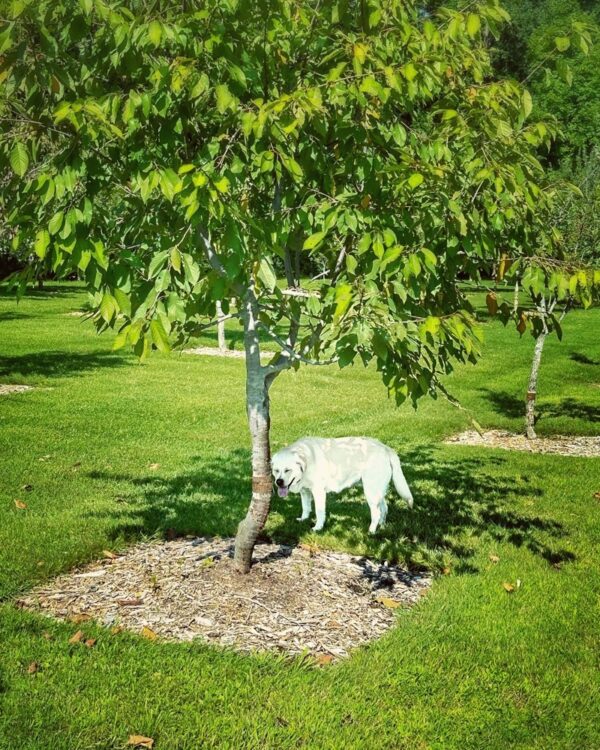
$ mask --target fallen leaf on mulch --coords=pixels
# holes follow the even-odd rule
[[[323,665],[330,664],[333,660],[333,656],[329,654],[319,654],[316,656],[316,660],[318,664]]]
[[[118,606],[141,606],[143,603],[143,599],[139,598],[134,598],[130,599],[121,599],[117,600]]]
[[[150,750],[154,747],[154,739],[140,735],[131,735],[126,745],[141,748],[146,748]]]
[[[489,559],[492,563],[497,564],[499,561],[500,560],[499,556],[493,554],[489,554]]]
[[[68,618],[70,622],[75,623],[73,624],[78,624],[82,622],[87,621],[91,619],[91,615],[83,613],[77,613],[79,614],[75,614]]]
[[[85,646],[89,648],[90,648],[94,647],[97,641],[97,639],[95,638],[90,638],[86,640],[85,641]]]
[[[40,670],[40,664],[35,661],[30,663],[27,669],[27,673],[30,674],[34,674]]]
[[[73,644],[80,643],[84,637],[84,634],[82,630],[78,630],[69,640],[68,643]]]
[[[14,503],[17,509],[27,509],[27,504],[20,500],[15,498]]]
[[[118,555],[115,553],[109,550],[103,550],[103,556],[108,559],[117,559]]]
[[[155,632],[150,628],[144,625],[141,631],[141,636],[147,639],[152,640],[156,640],[157,636]]]
[[[320,550],[319,546],[315,544],[301,543],[299,546],[299,548],[308,552],[312,556],[318,554]]]
[[[399,608],[402,604],[400,602],[394,599],[387,597],[383,597],[376,600],[388,608],[393,609]]]
[[[514,587],[511,583],[505,582],[502,585],[506,592],[511,593],[515,590],[515,585]]]

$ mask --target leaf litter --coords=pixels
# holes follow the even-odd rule
[[[78,623],[92,618],[115,634],[125,628],[149,640],[188,641],[197,639],[242,651],[272,651],[298,655],[310,653],[322,664],[348,655],[351,650],[383,635],[395,623],[398,609],[416,604],[430,585],[431,576],[350,554],[327,551],[305,545],[295,546],[261,543],[256,546],[253,567],[248,575],[237,574],[233,565],[233,539],[185,538],[145,543],[129,548],[122,556],[105,558],[37,588],[21,599],[18,605],[64,620]],[[80,630],[69,642],[86,641]]]

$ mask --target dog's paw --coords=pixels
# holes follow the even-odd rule
[[[323,529],[323,525],[319,525],[315,524],[312,528],[312,530],[317,532],[322,530]]]
[[[301,522],[305,521],[309,519],[309,516],[302,516],[295,519],[300,522]]]

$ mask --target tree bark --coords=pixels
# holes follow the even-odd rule
[[[537,435],[535,431],[535,407],[537,392],[537,385],[540,366],[543,349],[548,332],[546,321],[546,307],[544,303],[541,309],[543,325],[543,331],[536,340],[529,380],[528,389],[526,396],[525,419],[526,436],[530,439],[536,439]]]
[[[218,348],[221,353],[224,353],[226,349],[225,326],[225,322],[223,318],[223,314],[221,302],[217,300],[216,305],[216,311],[218,319],[217,322],[217,326]]]
[[[272,489],[269,434],[270,426],[269,399],[269,388],[275,374],[261,366],[260,349],[257,330],[258,320],[258,305],[251,287],[244,302],[242,314],[244,325],[244,334],[246,357],[246,391],[248,423],[251,437],[252,455],[252,497],[246,517],[239,523],[235,544],[234,562],[237,570],[242,573],[248,573],[251,566],[253,550],[259,534],[264,527],[269,512]]]

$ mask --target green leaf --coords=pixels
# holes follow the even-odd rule
[[[277,279],[271,263],[269,259],[265,257],[266,258],[261,259],[258,272],[258,277],[269,291],[273,291],[276,285]]]
[[[335,292],[335,296],[336,306],[334,314],[334,321],[338,321],[345,314],[349,307],[352,300],[352,289],[351,285],[343,283],[336,287]]]
[[[102,298],[100,305],[100,312],[101,316],[105,322],[109,323],[115,314],[117,310],[116,302],[110,293],[105,292]]]
[[[467,18],[467,31],[468,35],[472,38],[476,36],[480,29],[481,25],[481,20],[479,15],[475,14],[469,14]]]
[[[113,343],[112,349],[117,350],[124,347],[127,343],[130,329],[130,324],[126,324],[117,334]]]
[[[415,66],[411,61],[402,67],[401,71],[405,78],[409,81],[413,81],[417,74],[417,70]]]
[[[310,236],[306,239],[303,245],[303,250],[311,250],[318,246],[321,243],[325,236],[325,232],[316,232]]]
[[[162,35],[163,31],[161,23],[157,20],[153,20],[148,27],[148,38],[156,49],[160,44],[162,39]]]
[[[168,353],[171,349],[167,333],[162,322],[159,318],[154,318],[150,324],[150,329],[152,340],[158,350],[164,353]]]
[[[22,142],[17,142],[13,147],[10,154],[10,164],[13,171],[17,176],[22,177],[25,175],[29,166],[29,155],[26,147]]]
[[[46,255],[48,247],[50,244],[50,235],[48,231],[44,229],[37,232],[34,243],[34,250],[37,256],[42,260]]]
[[[62,226],[63,225],[64,213],[63,211],[59,211],[49,220],[48,228],[50,235],[54,235],[58,233]]]
[[[153,257],[149,265],[148,272],[149,278],[153,278],[157,276],[160,270],[166,265],[167,259],[169,256],[169,251],[165,250],[158,253]]]
[[[521,108],[525,118],[529,117],[531,113],[533,105],[531,94],[528,90],[524,90],[522,97],[522,104]]]
[[[220,114],[224,113],[235,104],[235,97],[231,93],[226,84],[220,84],[215,87],[217,109]]]
[[[113,292],[114,297],[120,311],[129,317],[131,314],[131,301],[128,295],[121,289],[115,288]]]
[[[414,173],[408,178],[407,182],[411,189],[415,189],[423,183],[424,179],[423,175],[420,173]]]
[[[568,50],[570,46],[570,41],[569,37],[562,36],[554,38],[556,49],[560,52],[564,52]]]
[[[182,261],[181,254],[177,247],[172,247],[170,254],[171,263],[173,267],[177,272],[181,272],[181,267]]]

